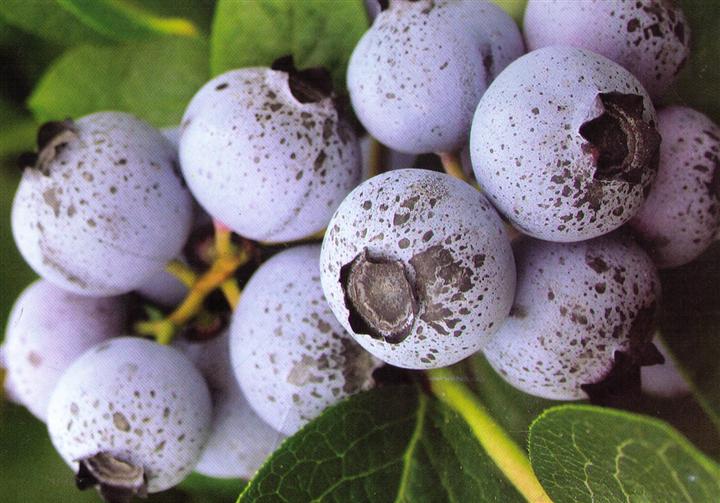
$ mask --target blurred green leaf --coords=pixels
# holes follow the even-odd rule
[[[0,99],[0,124],[5,125],[0,130],[0,215],[2,219],[0,227],[0,340],[4,337],[4,331],[8,314],[17,296],[35,277],[33,273],[20,256],[14,244],[10,224],[10,211],[14,195],[21,172],[16,167],[15,159],[20,152],[33,148],[35,139],[36,126],[32,119]],[[0,467],[4,466],[0,460]]]
[[[189,20],[177,17],[164,17],[124,0],[56,0],[60,6],[75,16],[88,26],[111,39],[119,41],[133,41],[146,39],[150,37],[162,35],[170,35],[188,37],[195,37],[199,35],[198,28]]]
[[[268,460],[240,497],[239,503],[287,501],[397,502],[412,503],[459,501],[464,502],[501,501],[511,503],[522,499],[475,440],[468,426],[457,414],[442,403],[407,386],[390,386],[354,396],[329,409],[285,442]]]
[[[141,5],[145,8],[160,15],[182,17],[191,20],[205,35],[209,35],[213,17],[215,12],[216,0],[143,0]],[[138,0],[124,0],[136,2]]]
[[[566,405],[545,411],[531,426],[529,448],[533,469],[550,496],[556,503],[605,502],[627,501],[634,502],[673,503],[681,501],[703,503],[715,501],[720,493],[720,467],[697,450],[683,437],[663,422],[637,415],[591,406]]]
[[[0,15],[7,23],[20,29],[34,34],[42,38],[64,46],[71,46],[86,43],[106,43],[110,40],[84,24],[69,12],[61,8],[55,0],[1,0],[0,5]]]
[[[130,112],[157,126],[170,126],[178,124],[188,102],[199,88],[208,80],[207,45],[202,39],[190,39],[168,38],[149,43],[136,43],[113,48],[105,47],[83,46],[70,50],[55,62],[43,77],[29,100],[29,106],[39,122],[67,117],[76,117],[103,110],[114,110]]]
[[[211,69],[214,76],[232,69],[253,66],[268,66],[276,59],[287,54],[292,54],[298,68],[324,66],[331,70],[337,91],[344,91],[347,62],[356,44],[367,28],[367,17],[362,0],[335,1],[331,0],[259,0],[255,1],[239,0],[219,0],[216,11],[211,38]]]
[[[92,491],[81,493],[75,488],[73,474],[54,450],[44,425],[22,408],[0,401],[0,468],[0,478],[1,498],[4,503],[52,502],[98,503],[98,497]]]
[[[718,62],[720,55],[720,2],[703,0],[681,0],[681,5],[688,21],[690,28],[691,55],[685,69],[681,73],[675,91],[668,96],[668,100],[695,108],[711,117],[716,123],[720,123],[720,93],[718,93],[718,83],[720,79],[720,66]]]
[[[197,502],[208,502],[229,503],[235,501],[238,495],[246,486],[247,482],[240,479],[221,479],[208,477],[197,473],[193,473],[179,485],[178,489],[197,498]]]

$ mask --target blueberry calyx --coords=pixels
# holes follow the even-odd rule
[[[78,131],[74,122],[70,118],[62,121],[52,121],[44,123],[38,130],[37,137],[37,153],[31,152],[26,152],[20,155],[18,159],[20,169],[31,168],[37,169],[47,175],[47,166],[56,156],[60,150],[72,140],[78,137]]]
[[[581,385],[581,389],[586,392],[592,403],[600,405],[610,405],[620,397],[640,393],[641,379],[640,367],[665,363],[665,358],[651,341],[655,326],[655,319],[658,306],[654,303],[638,311],[630,328],[628,336],[630,340],[630,347],[628,351],[615,351],[613,366],[605,377],[601,381]]]
[[[302,70],[298,70],[295,65],[292,55],[288,55],[279,58],[272,63],[271,68],[273,70],[282,71],[288,74],[288,83],[292,94],[302,104],[319,102],[333,95],[333,88],[331,75],[327,69],[323,67],[313,67]]]
[[[654,344],[648,343],[643,349],[642,353],[632,354],[618,350],[614,354],[614,362],[611,371],[601,380],[595,383],[584,384],[579,387],[588,395],[591,403],[597,405],[610,406],[626,397],[639,394],[641,389],[641,378],[640,367],[665,363],[665,359]]]
[[[346,306],[349,312],[349,323],[355,333],[367,335],[394,344],[401,342],[411,333],[418,307],[416,296],[404,265],[402,261],[371,257],[366,247],[354,260],[342,267],[341,276]]]
[[[79,470],[75,478],[77,489],[85,490],[96,486],[105,503],[130,503],[134,496],[143,498],[147,497],[147,481],[143,468],[119,459],[108,453],[101,452],[95,455],[79,460]]]
[[[639,184],[647,171],[657,172],[659,159],[660,136],[654,123],[645,121],[643,117],[643,97],[639,95],[611,92],[598,94],[598,98],[604,110],[602,114],[582,124],[579,130],[580,135],[589,142],[584,147],[593,157],[596,167],[594,178],[598,180],[609,180],[622,181],[632,184]]]

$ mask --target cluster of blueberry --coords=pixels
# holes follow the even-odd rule
[[[385,363],[410,370],[448,366],[481,350],[504,379],[530,394],[564,400],[604,396],[637,379],[640,366],[663,361],[652,341],[661,286],[656,269],[689,263],[710,245],[720,224],[719,181],[720,129],[701,113],[683,107],[653,108],[688,56],[689,36],[682,12],[665,1],[529,1],[524,34],[498,6],[481,0],[395,0],[384,6],[350,58],[347,80],[353,111],[370,136],[402,154],[438,153],[448,174],[426,169],[389,169],[369,177],[358,134],[322,69],[297,70],[288,57],[267,68],[243,68],[219,75],[203,86],[189,103],[179,128],[164,134],[125,112],[103,112],[41,126],[36,152],[22,156],[24,172],[13,206],[12,227],[18,249],[41,278],[23,293],[12,312],[3,349],[7,393],[47,423],[54,446],[76,473],[80,487],[97,486],[109,502],[173,487],[193,470],[215,477],[250,477],[275,446],[335,402],[375,384],[376,370]],[[132,309],[138,296],[173,311]],[[240,295],[236,272],[256,260]],[[215,237],[194,239],[209,221],[215,223]],[[414,163],[395,152],[399,164]],[[312,240],[325,230],[322,245]]]

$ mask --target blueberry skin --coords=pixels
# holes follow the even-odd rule
[[[372,26],[360,40],[350,59],[347,76],[349,94],[356,114],[366,129],[382,143],[397,151],[406,153],[455,152],[466,142],[474,108],[488,85],[502,69],[524,52],[522,38],[516,24],[500,7],[483,0],[423,0],[415,2],[395,0],[375,18]]]
[[[15,302],[9,318],[4,340],[0,350],[4,361],[2,366],[6,369],[5,386],[9,396],[15,401],[23,405],[40,420],[46,421],[48,403],[59,378],[71,363],[91,347],[109,338],[121,335],[124,329],[126,304],[123,297],[95,298],[82,296],[60,289],[48,281],[40,279],[27,287]]]
[[[566,242],[585,240],[605,234],[621,226],[638,211],[656,174],[657,155],[640,164],[634,161],[620,172],[602,172],[593,144],[581,134],[587,124],[602,117],[607,109],[604,96],[630,100],[632,109],[648,135],[656,122],[655,109],[639,81],[619,65],[602,56],[577,48],[554,46],[532,51],[509,65],[487,90],[477,107],[471,131],[470,152],[475,176],[486,194],[498,209],[523,233],[543,240]],[[648,151],[657,152],[657,135],[647,139]]]
[[[194,471],[209,477],[222,478],[241,478],[249,480],[285,437],[262,420],[254,411],[243,394],[235,377],[230,359],[229,336],[227,331],[208,341],[194,342],[178,340],[173,343],[189,357],[204,376],[209,387],[213,404],[213,419],[210,429],[210,435]]]
[[[144,469],[148,493],[159,492],[178,484],[191,472],[198,461],[208,437],[212,413],[210,394],[202,375],[178,349],[135,337],[120,337],[94,346],[75,361],[61,378],[52,394],[48,410],[48,428],[53,445],[68,465],[77,471],[78,461],[102,452]]]
[[[139,287],[180,252],[189,234],[192,221],[192,199],[180,175],[175,150],[159,131],[131,115],[119,112],[100,112],[76,120],[77,135],[57,150],[55,157],[42,168],[30,167],[25,169],[14,199],[11,218],[13,235],[19,250],[28,263],[40,276],[69,291],[88,296],[110,296],[126,293]]]
[[[260,417],[278,431],[290,436],[327,407],[354,393],[371,388],[375,384],[371,373],[382,364],[359,346],[335,319],[321,288],[319,265],[320,245],[306,245],[290,248],[274,256],[258,269],[244,288],[242,297],[233,315],[230,330],[230,344],[231,358],[235,375],[247,400]]]
[[[671,2],[656,0],[609,1],[605,0],[529,0],[525,12],[523,27],[525,39],[529,51],[552,45],[567,45],[587,49],[602,55],[620,64],[635,75],[654,99],[664,94],[670,86],[688,58],[690,50],[690,31],[682,10]]]
[[[323,229],[337,206],[347,193],[359,183],[361,168],[360,151],[356,135],[345,120],[341,118],[331,96],[308,102],[300,102],[291,91],[288,72],[257,67],[229,71],[212,79],[199,90],[188,105],[181,124],[180,159],[183,173],[194,196],[207,212],[239,234],[253,240],[284,242],[304,238]]]
[[[626,353],[631,358],[642,359],[637,353],[649,343],[654,333],[653,326],[660,294],[660,281],[654,264],[642,248],[628,237],[615,234],[577,243],[553,243],[525,238],[514,245],[518,274],[517,291],[511,315],[483,349],[485,356],[498,373],[513,386],[529,394],[553,400],[576,400],[589,398],[582,386],[596,384],[607,377],[613,369],[617,351]]]
[[[702,254],[714,240],[720,224],[720,128],[706,116],[699,112],[686,107],[675,106],[658,111],[658,128],[663,140],[660,150],[660,161],[658,175],[646,200],[630,224],[645,244],[659,268],[673,268],[689,263]]]
[[[415,369],[437,368],[450,365],[476,352],[505,319],[512,303],[515,285],[515,269],[509,240],[497,213],[482,194],[467,184],[444,174],[418,169],[390,171],[364,182],[345,199],[333,217],[323,242],[320,266],[324,292],[337,319],[365,349],[384,361],[399,367]],[[401,263],[415,297],[415,313],[402,341],[374,336],[355,325],[346,297],[348,290],[343,271],[365,252],[371,257]]]

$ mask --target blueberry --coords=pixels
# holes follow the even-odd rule
[[[444,174],[417,169],[387,172],[364,182],[345,199],[331,221],[323,243],[321,259],[322,284],[329,303],[336,317],[363,347],[385,362],[404,368],[435,368],[452,364],[477,351],[508,314],[514,293],[515,273],[510,244],[497,214],[482,194],[465,183]]]
[[[123,333],[125,302],[121,297],[103,298],[92,298],[65,291],[42,279],[26,288],[14,304],[8,323],[4,342],[1,349],[6,371],[5,384],[9,396],[26,407],[40,420],[45,421],[47,408],[51,393],[60,377],[68,366],[89,348],[102,341]]]
[[[656,351],[650,342],[654,333],[654,323],[659,297],[660,282],[652,261],[638,245],[626,237],[613,234],[584,242],[569,244],[543,242],[528,238],[520,241],[515,247],[518,274],[517,293],[510,316],[483,349],[488,361],[510,384],[527,393],[554,400],[574,400],[586,398],[594,393],[621,392],[606,387],[638,385],[639,365],[656,362]]]
[[[476,178],[494,204],[523,233],[545,240],[567,242],[589,239],[610,232],[631,218],[639,209],[656,174],[660,139],[655,127],[655,112],[649,97],[640,84],[629,72],[606,58],[581,49],[556,46],[533,51],[512,63],[491,85],[479,103],[472,126],[470,152]]]
[[[12,228],[16,243],[24,258],[39,275],[63,288],[83,295],[107,296],[125,293],[138,287],[179,253],[190,230],[192,214],[192,200],[182,181],[172,145],[155,129],[131,115],[118,112],[101,112],[84,117],[75,122],[47,123],[38,132],[39,154],[25,157],[26,165],[12,208]]]
[[[658,339],[654,343],[660,353],[666,361],[661,365],[645,366],[641,368],[641,377],[642,391],[646,394],[656,397],[669,398],[675,398],[690,394],[691,390],[687,380],[682,374],[680,369],[673,359],[664,343]]]
[[[210,429],[210,435],[194,471],[210,477],[250,479],[266,459],[284,438],[282,434],[274,430],[255,413],[240,389],[231,365],[228,332],[224,333],[210,340],[203,342],[177,342],[178,348],[189,357],[204,376],[209,387],[213,403],[213,419]]]
[[[261,418],[277,430],[288,435],[293,434],[306,423],[317,416],[327,407],[356,392],[370,388],[374,383],[372,372],[381,364],[355,342],[335,319],[325,299],[320,282],[319,260],[320,248],[317,244],[291,248],[272,257],[257,270],[244,289],[241,300],[233,315],[230,331],[230,345],[232,362],[236,377],[248,401]]]
[[[568,45],[587,49],[600,54],[614,61],[633,73],[654,98],[664,94],[679,72],[689,55],[690,43],[689,27],[681,9],[671,1],[659,0],[613,1],[597,0],[529,0],[524,17],[524,35],[529,51],[551,45]]]
[[[47,424],[53,444],[62,457],[77,472],[79,484],[87,487],[98,484],[103,494],[139,494],[158,492],[178,484],[194,469],[208,436],[211,417],[211,404],[209,392],[203,378],[190,361],[176,349],[139,338],[121,337],[102,343],[90,349],[73,363],[59,381],[50,399]]]
[[[720,128],[707,117],[699,112],[685,107],[676,106],[661,110],[658,114],[658,128],[663,140],[660,150],[660,161],[658,174],[646,201],[630,223],[647,246],[659,268],[677,267],[690,262],[704,252],[713,241],[720,225]]]
[[[188,105],[181,124],[180,155],[182,170],[195,197],[210,214],[239,234],[250,239],[276,242],[300,239],[323,229],[340,201],[359,181],[361,169],[359,148],[356,136],[345,120],[339,116],[332,96],[295,77],[293,72],[268,68],[245,68],[224,73],[204,85]]]
[[[372,26],[360,40],[350,59],[347,77],[348,87],[354,110],[365,128],[382,143],[398,151],[410,153],[448,152],[458,150],[466,140],[474,109],[489,83],[508,64],[524,52],[522,37],[513,20],[499,7],[483,0],[444,1],[440,0],[425,0],[415,1],[393,0],[387,8],[376,17]]]

